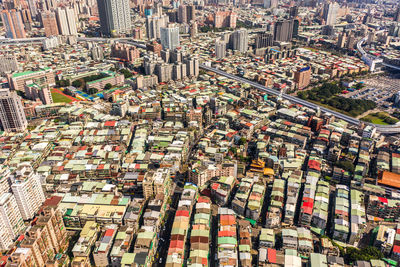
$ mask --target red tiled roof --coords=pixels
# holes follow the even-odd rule
[[[267,252],[268,260],[271,263],[275,263],[273,264],[277,263],[276,260],[276,250],[271,248],[268,248]]]
[[[106,121],[104,125],[108,127],[114,127],[116,123],[116,121]]]
[[[380,201],[387,204],[388,202],[388,200],[387,199],[382,197],[378,197],[379,201]]]
[[[218,237],[230,237],[235,236],[236,233],[233,231],[219,231],[218,233]]]
[[[172,240],[170,244],[170,248],[178,248],[183,249],[184,243],[183,241],[179,240]]]
[[[315,160],[309,160],[308,165],[309,168],[314,169],[319,171],[320,169],[320,167],[321,163]]]
[[[178,210],[176,213],[175,217],[176,215],[176,217],[179,216],[189,217],[189,211],[185,210]]]
[[[110,229],[106,230],[106,231],[104,235],[105,236],[113,236],[115,230],[113,229]]]

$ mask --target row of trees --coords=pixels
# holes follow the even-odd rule
[[[298,91],[297,96],[305,100],[310,100],[322,103],[330,106],[336,109],[344,111],[348,113],[352,116],[357,116],[363,113],[368,110],[376,108],[376,103],[370,100],[354,99],[337,96],[344,88],[340,87],[337,83],[324,83],[322,86],[314,88],[310,90],[306,91]]]

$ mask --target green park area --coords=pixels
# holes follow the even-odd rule
[[[339,95],[345,88],[341,87],[336,82],[330,83],[328,82],[309,90],[303,91],[298,91],[297,96],[301,98],[321,105],[351,116],[356,117],[362,114],[367,111],[375,108],[376,104],[374,101],[368,100],[347,98]]]
[[[384,112],[379,112],[375,113],[372,113],[362,118],[361,119],[361,120],[372,123],[382,125],[391,125],[397,123],[399,120],[395,118],[390,116],[388,113]]]

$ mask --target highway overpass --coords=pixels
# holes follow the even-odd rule
[[[362,46],[367,39],[367,36],[361,39],[361,40],[357,42],[357,49],[362,56],[364,56],[368,57],[372,59],[378,59],[378,57],[374,57],[373,55],[366,53]],[[383,62],[382,65],[389,68],[397,70],[400,70],[400,66],[397,66],[389,64]],[[377,33],[383,32],[383,30],[376,32]]]

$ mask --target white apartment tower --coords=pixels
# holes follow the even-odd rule
[[[166,15],[162,15],[160,16],[152,16],[146,17],[146,34],[148,39],[150,40],[155,39],[159,39],[161,36],[161,30],[159,30],[163,27],[167,27],[167,25],[169,21],[169,17]]]
[[[325,20],[325,24],[328,25],[332,25],[332,26],[336,24],[336,20],[339,9],[339,5],[335,2],[331,3],[326,3],[324,4],[323,15],[323,19]]]
[[[41,184],[39,175],[35,174],[32,167],[28,164],[20,164],[17,169],[10,177],[11,183],[12,183],[11,188],[16,200],[22,216],[24,220],[32,219],[39,209],[45,200],[44,193]]]
[[[247,52],[248,48],[248,33],[246,29],[242,28],[232,33],[231,38],[230,36],[231,46],[232,50],[236,50],[242,53],[243,53]]]
[[[160,29],[161,38],[161,44],[163,48],[164,49],[168,49],[173,50],[179,46],[180,45],[179,36],[179,26],[178,26],[174,24],[169,24],[168,27],[164,27]]]
[[[7,250],[12,245],[14,240],[24,229],[24,224],[23,219],[18,207],[15,197],[11,193],[7,192],[0,195],[0,250]]]
[[[104,35],[123,34],[129,34],[131,31],[131,18],[130,13],[129,0],[97,0],[101,27],[101,31]]]
[[[28,123],[24,112],[22,103],[20,98],[15,91],[11,91],[8,89],[0,89],[0,125],[6,132],[10,132],[23,131],[27,128]]]
[[[217,39],[215,43],[215,50],[216,58],[219,59],[225,58],[226,54],[226,44],[224,40],[218,39]]]
[[[57,22],[59,30],[61,35],[66,35],[64,36],[71,35],[77,35],[76,18],[74,10],[70,8],[57,8],[56,13]]]

